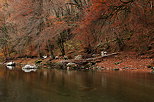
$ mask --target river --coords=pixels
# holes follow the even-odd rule
[[[9,69],[3,66],[0,66],[0,102],[154,102],[154,74],[149,73],[130,72],[115,71],[111,72],[87,71],[71,71],[63,70],[47,69],[43,69],[35,71],[29,72],[25,72],[18,68]]]

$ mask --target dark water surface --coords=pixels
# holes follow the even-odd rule
[[[81,71],[76,71],[56,70],[48,70],[50,69],[42,70],[38,70],[35,72],[26,73],[23,71],[19,69],[14,69],[10,70],[6,68],[1,66],[0,69],[0,102],[154,102],[154,74],[148,73],[142,73],[120,72],[103,72]]]

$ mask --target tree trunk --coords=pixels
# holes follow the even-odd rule
[[[40,59],[42,57],[40,47],[40,43],[38,43],[38,55]]]
[[[60,49],[62,56],[66,55],[65,54],[64,41],[64,39],[61,33],[60,36],[58,39],[58,45]]]
[[[54,45],[50,44],[49,40],[47,46],[48,44],[48,48],[51,58],[54,59],[55,57],[54,52],[53,54]]]

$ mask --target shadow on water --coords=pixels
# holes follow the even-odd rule
[[[153,102],[154,100],[153,96],[154,94],[154,74],[148,73],[142,73],[120,72],[103,72],[83,71],[76,71],[56,70],[52,69],[52,70],[47,69],[43,69],[27,73],[18,68],[11,68],[11,70],[2,66],[0,68],[0,102]]]

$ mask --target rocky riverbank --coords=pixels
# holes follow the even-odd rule
[[[49,58],[42,59],[34,58],[36,59],[27,58],[17,59],[13,61],[16,63],[22,65],[27,65],[25,64],[33,65],[35,64],[43,68],[53,68],[75,70],[107,70],[124,71],[144,71],[149,72],[153,71],[154,67],[154,58],[147,58],[140,56],[136,56],[132,53],[120,53],[117,55],[105,57],[95,61],[86,61],[78,62],[80,61],[72,62],[68,62],[71,60],[60,59],[56,59],[52,60]],[[82,60],[84,60],[83,58]],[[65,63],[66,62],[68,63]]]

